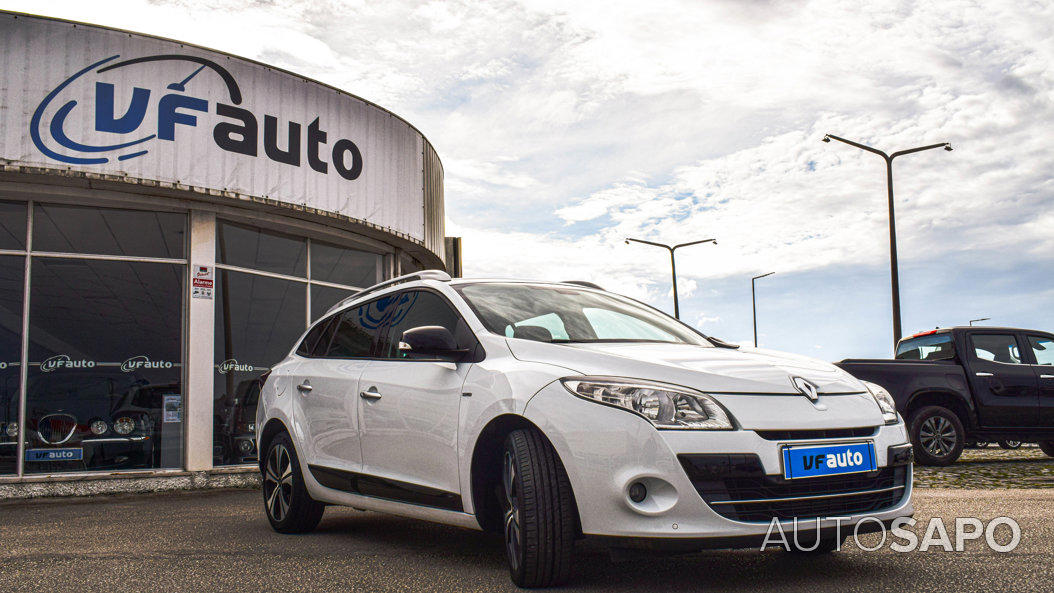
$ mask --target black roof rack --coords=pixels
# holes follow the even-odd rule
[[[563,281],[562,284],[568,284],[577,285],[589,288],[600,290],[604,290],[602,287],[592,282],[587,281],[575,280],[568,281]]]

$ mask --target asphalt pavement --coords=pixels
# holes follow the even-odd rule
[[[315,534],[292,536],[273,533],[264,517],[259,490],[240,490],[0,503],[0,591],[343,591],[516,591],[508,579],[500,538],[477,532],[373,513],[330,507]],[[929,517],[940,516],[951,531],[956,516],[974,516],[986,521],[1005,514],[1015,518],[1022,528],[1021,542],[1015,552],[995,553],[978,541],[968,542],[965,552],[947,552],[937,548],[922,552],[865,551],[852,547],[826,557],[804,557],[779,551],[715,551],[670,557],[643,557],[613,562],[605,549],[586,541],[577,547],[576,574],[566,591],[806,591],[813,593],[856,591],[959,591],[1051,591],[1054,580],[1054,489],[975,490],[920,489],[915,496],[919,525],[913,529],[922,540]]]

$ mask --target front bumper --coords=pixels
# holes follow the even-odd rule
[[[573,489],[584,534],[623,538],[724,539],[730,541],[752,541],[752,537],[767,534],[773,516],[790,532],[796,516],[802,529],[815,533],[817,518],[833,518],[820,521],[820,529],[841,525],[843,532],[867,516],[883,522],[912,515],[910,462],[891,460],[890,447],[904,445],[908,440],[902,424],[872,428],[869,436],[801,439],[799,434],[774,435],[766,431],[747,430],[717,431],[659,431],[643,419],[625,411],[598,405],[570,395],[558,381],[533,396],[523,414],[547,435],[563,462]],[[782,479],[781,448],[784,444],[855,442],[873,441],[879,470],[865,474],[788,481]],[[693,469],[702,455],[711,460],[729,456],[729,482],[719,474],[703,475]],[[638,504],[629,499],[629,487],[638,481],[647,487],[648,496]],[[732,460],[748,460],[747,466],[732,467]]]

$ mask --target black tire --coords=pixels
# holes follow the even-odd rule
[[[1019,441],[1007,440],[1003,440],[998,443],[1001,449],[1012,450],[1019,449],[1023,444]]]
[[[517,586],[527,588],[556,586],[565,582],[570,578],[573,547],[577,529],[575,504],[570,484],[563,466],[552,447],[543,435],[535,429],[518,429],[509,434],[505,441],[502,459],[502,475],[501,500],[503,511],[503,532],[511,579]]]
[[[1047,456],[1054,457],[1054,441],[1042,441],[1038,443],[1040,448]]]
[[[275,436],[269,444],[263,467],[262,478],[264,509],[272,528],[279,533],[293,534],[310,532],[317,526],[324,512],[325,505],[311,498],[306,488],[295,448],[288,434],[283,432]]]
[[[915,460],[922,465],[937,466],[946,466],[952,464],[961,456],[965,443],[965,432],[961,422],[955,413],[946,408],[938,406],[928,406],[920,409],[911,416],[909,435],[913,443]]]

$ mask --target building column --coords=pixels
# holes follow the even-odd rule
[[[205,471],[213,468],[214,362],[215,287],[216,219],[212,212],[190,211],[190,240],[187,321],[187,332],[185,430],[186,439],[185,468],[189,471]],[[202,267],[207,267],[212,286],[207,298],[193,295],[195,279]]]

